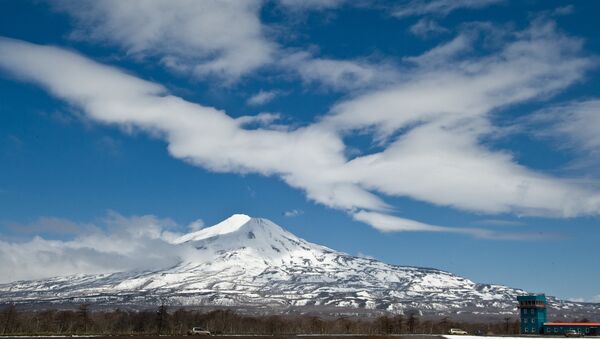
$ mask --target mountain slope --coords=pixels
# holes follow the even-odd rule
[[[183,259],[177,266],[158,271],[126,272],[111,274],[70,276],[34,281],[25,281],[0,285],[0,302],[101,302],[111,304],[149,305],[164,302],[174,305],[215,306],[232,306],[309,309],[358,309],[377,312],[382,311],[401,312],[415,308],[425,313],[448,314],[467,312],[482,314],[514,314],[516,296],[527,292],[503,286],[477,284],[465,278],[440,270],[389,265],[372,259],[351,256],[301,239],[268,220],[240,215],[235,215],[216,225],[181,237],[173,242],[179,246],[189,246],[195,248],[193,257]],[[587,310],[585,305],[552,300],[552,304],[559,308]]]

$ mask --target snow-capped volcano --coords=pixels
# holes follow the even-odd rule
[[[179,238],[174,241],[176,243],[185,243],[183,242],[202,240],[210,237],[227,234],[238,231],[242,227],[253,219],[245,214],[235,214],[230,217],[219,223],[211,227],[205,228],[195,232],[189,233]]]
[[[156,271],[71,276],[33,281],[24,281],[0,285],[0,302],[36,303],[41,302],[94,302],[141,305],[165,302],[174,305],[268,307],[326,309],[357,309],[377,311],[403,312],[408,309],[417,309],[425,313],[450,314],[466,311],[483,314],[514,313],[516,296],[527,292],[499,285],[478,284],[457,275],[434,269],[389,265],[373,259],[352,256],[301,239],[268,220],[237,214],[216,225],[179,237],[172,242],[177,245],[190,247],[192,255],[182,259],[176,266]],[[572,308],[578,304],[551,300],[551,306]]]
[[[216,225],[199,231],[187,234],[175,240],[176,244],[192,246],[197,250],[197,256],[203,260],[191,262],[191,264],[210,262],[213,267],[220,263],[227,266],[234,265],[240,265],[247,269],[257,269],[264,270],[265,266],[296,265],[315,265],[323,252],[333,252],[330,249],[307,242],[286,231],[281,227],[266,219],[252,218],[246,215],[236,214]]]
[[[208,271],[243,268],[245,272],[254,274],[258,277],[270,268],[281,267],[315,267],[332,264],[327,259],[332,259],[331,254],[335,252],[328,248],[311,243],[299,238],[270,221],[266,219],[254,218],[244,215],[236,214],[216,225],[199,231],[187,234],[175,240],[177,244],[192,246],[197,250],[195,259],[186,264],[193,265],[200,265]]]

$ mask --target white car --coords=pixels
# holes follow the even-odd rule
[[[211,332],[200,327],[193,327],[188,333],[191,335],[195,335],[210,336],[211,334]]]
[[[457,328],[451,328],[448,333],[452,335],[466,335],[469,333],[461,329]]]
[[[564,332],[565,337],[582,337],[582,334],[579,332],[575,330],[568,330]]]

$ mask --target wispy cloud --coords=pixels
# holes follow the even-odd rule
[[[504,2],[504,0],[411,0],[397,7],[393,13],[395,16],[402,17],[425,15],[430,15],[445,16],[456,10],[463,9],[479,9]]]
[[[600,295],[596,295],[589,298],[578,297],[572,298],[567,298],[567,300],[574,302],[585,302],[596,303],[600,303]]]
[[[528,241],[546,239],[555,239],[561,236],[557,234],[541,233],[509,232],[501,232],[481,228],[463,227],[453,227],[433,225],[382,213],[361,211],[353,214],[354,219],[368,224],[383,232],[423,232],[464,234],[479,238],[497,240]]]
[[[242,126],[257,126],[268,127],[273,125],[273,123],[282,117],[276,113],[262,112],[258,114],[253,116],[245,116],[239,117],[235,120]]]
[[[524,226],[527,224],[521,221],[508,220],[498,219],[482,219],[484,220],[479,220],[472,222],[475,224],[481,225],[496,226]]]
[[[189,232],[194,232],[199,230],[205,227],[205,224],[203,220],[202,219],[198,219],[193,222],[189,224],[188,229]]]
[[[12,134],[10,134],[5,137],[5,141],[7,145],[8,146],[13,150],[18,150],[22,149],[25,145],[25,143],[19,136]]]
[[[560,140],[560,147],[570,149],[581,152],[587,152],[595,154],[600,154],[600,116],[600,99],[590,99],[582,101],[574,101],[541,110],[526,118],[527,122],[532,128],[528,131],[539,137]]]
[[[59,1],[53,5],[73,16],[76,29],[72,34],[72,38],[111,43],[122,48],[127,54],[139,58],[156,58],[161,63],[169,68],[179,72],[191,73],[197,76],[214,75],[233,81],[272,61],[277,47],[264,36],[263,27],[258,16],[262,3],[258,0],[236,1],[203,1],[177,0],[166,2],[152,0],[146,1],[133,0],[129,1],[109,0],[100,2],[84,0],[75,2],[71,1]]]
[[[267,91],[263,90],[260,90],[259,92],[249,98],[247,101],[248,104],[254,106],[262,105],[267,103],[271,101],[277,97],[280,93],[280,91],[276,90],[271,90]]]
[[[427,18],[422,18],[409,28],[410,32],[417,36],[424,38],[434,35],[449,32],[448,28],[445,28],[440,25],[434,20]]]
[[[69,240],[48,240],[38,236],[24,242],[12,242],[0,239],[0,282],[5,282],[26,279],[36,279],[62,275],[85,273],[104,273],[131,270],[140,270],[167,267],[179,262],[182,258],[194,255],[194,251],[184,246],[175,246],[170,242],[181,234],[172,231],[178,227],[172,220],[159,218],[149,215],[127,217],[110,210],[105,217],[95,223],[79,223],[65,219],[49,217],[41,218],[30,224],[20,226],[20,231],[40,233],[55,232],[73,235]]]
[[[364,60],[341,60],[316,57],[310,53],[306,52],[287,53],[280,61],[280,67],[288,68],[294,70],[306,84],[316,84],[330,89],[343,91],[379,87],[398,80],[398,73],[395,67],[389,63],[383,62],[371,62]]]
[[[95,230],[95,227],[91,224],[87,224],[77,223],[67,219],[52,217],[41,217],[30,223],[2,223],[14,233],[21,235],[39,235],[43,234],[56,235],[75,235],[82,232]]]
[[[158,63],[177,73],[189,75],[199,79],[219,78],[219,84],[231,85],[243,78],[267,66],[301,78],[304,82],[338,90],[350,87],[354,88],[372,85],[384,75],[390,75],[391,68],[384,73],[382,68],[364,61],[325,59],[306,52],[298,52],[287,49],[268,37],[270,29],[260,21],[260,12],[266,2],[261,0],[233,1],[213,1],[176,0],[165,2],[154,0],[135,0],[125,1],[113,0],[101,1],[83,0],[79,1],[60,1],[53,3],[55,7],[71,16],[75,27],[71,35],[73,39],[107,43],[121,48],[126,57]],[[294,11],[317,10],[339,7],[346,1],[340,0],[311,0],[305,1],[285,0],[277,3],[281,8]],[[273,99],[276,92],[258,95],[247,103],[258,105]]]
[[[113,156],[116,156],[120,154],[121,150],[121,143],[119,140],[109,136],[102,136],[101,138],[96,141],[96,146],[100,151],[105,152]]]
[[[377,259],[373,256],[369,255],[362,252],[357,252],[356,256],[359,257],[370,259]]]
[[[0,68],[43,87],[56,96],[79,108],[94,122],[122,127],[124,131],[139,130],[165,140],[171,156],[217,172],[254,173],[281,178],[285,183],[304,192],[312,200],[327,206],[345,211],[379,229],[402,231],[458,232],[451,228],[395,218],[392,207],[384,201],[387,196],[407,197],[437,205],[482,213],[566,217],[598,214],[600,210],[600,192],[592,188],[537,172],[517,163],[510,153],[489,148],[480,141],[496,131],[491,116],[502,109],[520,103],[547,97],[582,79],[594,62],[583,54],[581,41],[561,33],[553,21],[536,19],[525,29],[507,34],[484,55],[469,53],[470,44],[476,43],[464,32],[459,32],[455,38],[411,59],[400,80],[375,82],[379,85],[346,98],[315,123],[299,127],[274,128],[269,116],[235,119],[222,110],[187,101],[171,94],[161,85],[147,81],[63,49],[0,38]],[[295,61],[308,67],[305,74],[318,73],[321,80],[329,77],[330,85],[351,91],[346,82],[369,83],[380,74],[371,68],[305,57]],[[383,150],[347,159],[345,138],[351,134],[370,133]],[[459,233],[497,239],[513,237],[481,229],[462,229]],[[251,122],[259,126],[246,127]],[[395,220],[392,224],[380,220]],[[331,70],[336,74],[324,75]]]
[[[283,213],[285,217],[296,217],[302,215],[304,212],[301,210],[294,209],[292,210],[286,211]]]
[[[347,0],[278,0],[277,4],[292,10],[319,10],[335,8],[340,6],[348,2]]]
[[[404,60],[417,64],[424,68],[433,68],[446,67],[440,63],[445,63],[458,60],[473,49],[473,37],[468,34],[460,34],[448,42],[439,45],[429,50],[421,55],[410,57],[405,57]]]

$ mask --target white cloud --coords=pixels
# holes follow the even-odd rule
[[[479,9],[503,2],[505,0],[412,0],[404,4],[397,7],[393,14],[396,16],[401,17],[424,15],[433,15],[444,16],[456,10],[463,9]]]
[[[458,35],[450,41],[433,48],[420,56],[410,57],[403,58],[407,61],[415,63],[424,68],[425,67],[432,68],[445,67],[449,61],[455,61],[466,53],[472,50],[473,39],[470,35],[462,33]]]
[[[385,63],[374,63],[358,60],[340,60],[315,57],[309,53],[305,52],[297,52],[286,55],[280,62],[282,66],[295,69],[303,81],[308,84],[312,84],[316,83],[335,90],[349,90],[362,89],[372,87],[380,87],[395,81],[398,77],[397,70],[392,66]]]
[[[188,229],[189,232],[194,232],[199,230],[205,227],[205,224],[203,220],[202,219],[198,219],[193,222],[189,224]]]
[[[130,55],[141,58],[154,57],[171,69],[200,76],[204,76],[208,74],[220,76],[229,80],[234,80],[272,61],[277,47],[265,38],[262,25],[258,16],[262,4],[260,0],[238,1],[234,0],[214,1],[178,0],[167,1],[151,0],[140,0],[122,1],[118,0],[92,1],[61,1],[54,5],[72,15],[77,29],[72,33],[73,38],[112,43],[120,47]]]
[[[272,128],[270,116],[234,119],[221,110],[186,101],[170,94],[160,85],[137,78],[112,67],[102,65],[69,51],[7,39],[0,40],[0,68],[44,87],[53,94],[80,109],[95,122],[118,126],[125,130],[139,129],[165,141],[172,156],[216,172],[254,173],[279,177],[289,185],[304,191],[310,200],[357,215],[377,228],[400,231],[417,230],[466,233],[482,237],[499,238],[500,234],[430,225],[404,219],[393,219],[395,224],[383,223],[392,208],[383,200],[384,196],[400,196],[467,211],[565,217],[598,214],[600,210],[600,193],[590,188],[533,171],[517,163],[509,153],[483,146],[480,140],[497,132],[490,116],[512,105],[549,96],[581,79],[593,62],[582,55],[581,42],[558,32],[552,22],[536,20],[527,30],[507,34],[512,40],[502,42],[487,55],[469,55],[469,40],[449,49],[461,36],[413,59],[412,66],[404,70],[401,82],[374,81],[378,73],[344,64],[355,75],[346,77],[344,71],[323,76],[339,63],[326,63],[329,67],[314,65],[315,60],[306,55],[297,57],[296,64],[309,64],[307,74],[318,73],[333,86],[348,88],[348,81],[378,84],[370,91],[337,104],[328,115],[313,124],[297,128]],[[355,132],[371,131],[383,147],[383,151],[347,159],[344,138]],[[247,123],[259,123],[258,128],[246,129]],[[420,58],[430,60],[425,64],[414,61]]]
[[[404,131],[384,151],[354,159],[347,164],[345,172],[349,181],[361,183],[361,187],[391,195],[406,196],[436,204],[467,210],[490,213],[513,213],[527,215],[575,216],[581,214],[595,214],[599,201],[598,193],[583,186],[577,186],[530,170],[516,163],[509,153],[492,150],[480,144],[481,137],[495,134],[495,128],[490,122],[490,113],[508,105],[549,95],[574,83],[592,66],[592,60],[579,56],[580,42],[557,32],[552,22],[535,21],[530,29],[516,34],[518,40],[504,44],[502,48],[485,57],[455,57],[455,53],[436,53],[448,44],[436,48],[424,54],[430,62],[419,66],[415,72],[407,75],[409,81],[381,90],[366,94],[340,104],[333,109],[333,114],[323,119],[325,124],[349,133],[355,130],[374,129],[378,139],[390,138],[398,131]]]
[[[479,220],[472,223],[493,226],[522,226],[527,225],[523,222],[519,221],[506,220],[500,219],[482,219],[484,220]]]
[[[278,127],[272,124],[281,118],[280,114],[266,112],[262,112],[258,114],[253,116],[242,116],[235,119],[241,127],[242,126],[256,125],[269,128],[272,127]]]
[[[176,264],[184,257],[194,256],[194,251],[184,246],[175,246],[169,242],[181,235],[171,231],[176,225],[171,219],[160,219],[151,215],[125,217],[115,212],[110,212],[97,224],[78,224],[69,220],[54,218],[42,218],[37,224],[52,221],[52,229],[71,229],[75,225],[82,232],[70,240],[47,240],[37,236],[31,240],[19,243],[0,240],[0,282],[6,282],[27,279],[38,279],[62,275],[92,273],[105,273],[130,270],[141,270],[167,267]]]
[[[528,29],[518,33],[518,39],[507,43],[483,57],[471,57],[467,54],[460,57],[460,53],[470,48],[469,40],[463,32],[452,40],[432,49],[417,57],[407,58],[412,61],[428,60],[427,63],[417,61],[417,68],[404,75],[406,80],[397,85],[378,90],[337,105],[333,110],[333,115],[326,119],[338,128],[354,129],[374,126],[380,134],[387,135],[412,124],[443,119],[459,120],[465,118],[485,118],[494,109],[552,94],[580,80],[585,72],[592,67],[592,60],[580,55],[581,41],[558,34],[552,22],[536,22]],[[479,127],[488,128],[487,120]],[[363,114],[374,110],[377,114]]]
[[[120,154],[121,152],[121,144],[119,140],[111,137],[109,136],[103,136],[103,137],[96,141],[96,145],[99,150],[107,153],[111,155],[116,156]]]
[[[571,4],[569,5],[563,6],[555,8],[552,12],[553,15],[559,16],[568,15],[572,14],[575,10],[574,6]]]
[[[542,110],[533,115],[528,118],[528,122],[534,126],[533,131],[536,135],[547,138],[551,138],[560,140],[561,146],[573,149],[582,152],[586,152],[594,154],[600,154],[600,99],[591,99],[582,101],[575,101]]]
[[[410,32],[417,36],[424,38],[437,34],[450,32],[449,30],[443,27],[433,20],[428,18],[422,18],[409,28]]]
[[[432,225],[416,221],[380,213],[361,211],[353,214],[355,220],[364,222],[372,226],[381,231],[386,232],[409,231],[432,232],[444,232],[456,230],[452,228]]]
[[[346,2],[346,0],[277,0],[276,3],[289,9],[296,10],[309,10],[307,9],[315,10],[319,10],[335,8],[340,6]]]
[[[26,224],[20,223],[4,223],[6,227],[19,234],[43,234],[54,235],[77,234],[81,233],[83,231],[90,231],[95,230],[95,225],[76,223],[67,219],[52,217],[40,217],[34,221]]]
[[[280,92],[277,90],[272,90],[268,91],[260,90],[259,92],[252,96],[247,100],[247,104],[254,106],[257,106],[265,104],[273,100]]]
[[[433,225],[382,213],[374,212],[359,211],[353,214],[354,220],[360,221],[370,225],[383,232],[424,232],[464,234],[479,238],[498,240],[534,240],[554,237],[556,235],[547,234],[525,233],[519,233],[499,232],[480,228],[458,227],[450,227]]]
[[[284,212],[284,216],[287,217],[296,217],[302,215],[304,212],[302,210],[292,209],[294,210],[286,211]]]
[[[574,302],[585,302],[596,303],[600,303],[600,295],[596,295],[589,298],[578,297],[574,298],[567,298],[567,300]]]
[[[188,102],[168,94],[162,86],[133,77],[114,68],[98,64],[77,54],[56,48],[36,45],[4,38],[0,43],[0,67],[45,87],[53,94],[83,109],[90,118],[101,123],[117,125],[127,130],[134,128],[144,130],[167,141],[169,151],[173,156],[212,170],[222,172],[253,172],[265,175],[279,175],[290,185],[306,190],[311,198],[335,207],[349,208],[356,203],[372,208],[384,205],[373,195],[349,183],[324,182],[320,174],[344,164],[343,150],[344,145],[335,133],[317,126],[304,127],[289,131],[262,129],[245,130],[241,128],[242,123],[230,117],[220,110]],[[96,81],[85,81],[92,78]]]
[[[265,2],[261,0],[238,1],[234,0],[214,1],[179,0],[166,1],[154,0],[135,0],[127,1],[113,0],[99,1],[83,0],[79,1],[58,1],[55,6],[73,17],[75,28],[71,35],[75,39],[107,43],[118,46],[130,56],[139,59],[158,60],[161,64],[178,73],[189,74],[204,80],[211,75],[220,77],[228,85],[265,66],[278,67],[280,71],[297,74],[307,83],[318,83],[336,89],[354,88],[370,84],[386,72],[378,72],[376,67],[365,62],[325,59],[317,58],[306,53],[298,53],[286,50],[267,37],[266,32],[271,29],[263,25],[260,19],[260,11]],[[278,4],[288,9],[300,10],[333,8],[343,4],[341,0],[318,0],[302,1],[286,0]],[[249,104],[262,104],[273,98],[276,93],[270,92],[250,100]]]
[[[359,251],[360,252],[357,252],[356,256],[359,257],[369,259],[378,260],[373,256],[369,255]]]
[[[570,217],[582,214],[596,214],[599,206],[600,200],[598,193],[529,170],[515,163],[510,155],[504,152],[492,151],[477,144],[478,135],[468,130],[481,128],[473,124],[468,124],[458,127],[447,121],[443,121],[438,124],[431,123],[415,128],[387,148],[384,152],[355,159],[348,164],[348,172],[353,173],[353,179],[362,183],[365,187],[391,195],[406,196],[436,204],[464,210],[491,213],[514,213],[520,215],[555,216]]]

